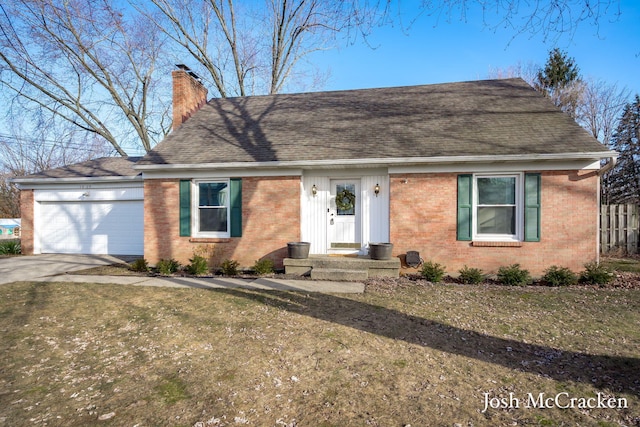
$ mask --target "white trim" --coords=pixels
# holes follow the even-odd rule
[[[596,234],[595,261],[598,265],[600,263],[600,259],[601,237],[601,208],[601,195],[602,175],[598,173],[597,182],[597,207],[595,216],[596,226],[597,233]],[[616,162],[614,158],[612,158],[609,164],[614,163],[609,167],[612,168]]]
[[[10,180],[17,185],[19,189],[33,189],[37,187],[44,186],[66,185],[75,184],[81,185],[92,184],[99,184],[112,185],[115,183],[122,184],[126,184],[128,183],[141,185],[143,180],[142,174],[131,177],[125,177],[121,176],[115,177],[84,177],[62,178],[15,178]]]
[[[498,242],[519,242],[524,240],[524,173],[490,174],[473,174],[472,217],[472,241]],[[479,234],[477,230],[478,189],[477,178],[510,178],[516,178],[515,188],[516,228],[516,235]]]
[[[42,231],[43,229],[41,207],[41,203],[34,200],[33,207],[33,236],[34,254],[41,254]]]
[[[600,167],[600,161],[584,160],[574,160],[572,161],[525,162],[491,163],[470,165],[469,163],[457,164],[414,165],[404,166],[394,166],[389,168],[389,174],[434,173],[469,173],[470,169],[475,172],[482,173],[502,173],[526,171],[591,170],[598,170]]]
[[[600,152],[537,154],[461,156],[417,157],[379,158],[338,159],[318,160],[275,161],[261,162],[243,162],[180,164],[172,164],[134,165],[134,170],[148,171],[161,170],[165,171],[176,170],[191,170],[189,171],[208,169],[250,169],[301,168],[330,168],[335,169],[341,167],[379,167],[387,165],[408,165],[461,163],[523,162],[527,161],[568,160],[589,160],[593,161],[618,156],[614,151],[602,151]]]
[[[230,201],[231,197],[230,188],[230,179],[223,179],[214,178],[208,179],[191,180],[191,223],[192,237],[197,238],[229,238],[231,234],[231,215]],[[227,211],[227,232],[203,232],[199,231],[199,215],[200,211],[199,200],[199,183],[227,183],[227,199],[225,204]]]
[[[208,169],[204,169],[190,170],[186,169],[174,170],[150,170],[143,172],[144,179],[196,179],[219,178],[235,178],[258,177],[302,176],[304,170],[300,169],[251,169],[251,164],[247,164],[247,169],[237,170],[222,169],[218,168],[216,170]]]
[[[376,168],[347,170],[343,169],[331,170],[322,169],[308,170],[304,170],[304,176],[309,178],[322,177],[328,177],[334,179],[361,178],[365,176],[384,176],[388,175],[388,169],[385,167],[380,167]]]

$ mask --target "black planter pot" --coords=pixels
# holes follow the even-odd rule
[[[287,242],[288,252],[288,257],[294,259],[304,259],[308,258],[309,253],[310,243],[308,242]]]
[[[393,244],[391,243],[369,243],[369,255],[371,259],[378,260],[387,260],[392,258]]]

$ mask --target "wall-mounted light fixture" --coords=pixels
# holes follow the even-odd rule
[[[374,192],[376,197],[378,197],[379,191],[380,193],[380,188],[379,184],[376,184],[374,188]]]
[[[315,184],[314,183],[311,189],[311,192],[314,198],[317,194],[317,188]]]
[[[87,191],[83,193],[82,196],[84,198],[88,197],[90,196],[90,192],[88,191]]]

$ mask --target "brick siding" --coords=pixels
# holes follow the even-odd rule
[[[495,273],[500,266],[518,263],[536,276],[541,275],[545,269],[552,265],[567,267],[575,271],[582,271],[584,263],[596,260],[598,255],[597,240],[598,189],[599,181],[597,174],[583,171],[542,172],[541,217],[541,241],[505,246],[473,245],[473,241],[456,241],[456,227],[457,173],[425,174],[395,174],[390,176],[390,236],[394,246],[394,254],[402,254],[409,250],[418,250],[423,259],[434,261],[446,266],[448,272],[455,273],[465,265],[482,269],[489,273]]]
[[[172,115],[173,121],[172,128],[174,130],[187,120],[199,109],[206,103],[207,90],[199,81],[194,78],[187,72],[183,70],[176,70],[172,72],[173,86],[173,100]]]
[[[20,194],[21,228],[20,226],[21,246],[22,254],[27,255],[32,255],[34,252],[34,190],[22,190]]]
[[[152,265],[161,259],[173,258],[185,265],[194,254],[199,254],[208,258],[213,267],[225,259],[237,260],[241,267],[251,267],[257,259],[271,258],[278,267],[282,267],[282,260],[287,254],[287,242],[300,240],[300,177],[251,177],[242,179],[242,236],[225,239],[195,239],[179,236],[179,180],[146,179],[144,186],[144,237],[144,256]]]

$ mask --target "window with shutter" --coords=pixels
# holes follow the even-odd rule
[[[214,180],[186,180],[180,181],[180,235],[204,238],[216,238],[239,237],[242,233],[242,210],[241,179],[219,179]]]
[[[470,241],[540,241],[541,177],[539,173],[523,174],[464,174],[458,175],[457,216],[457,240]]]

